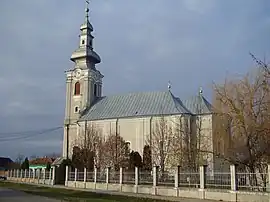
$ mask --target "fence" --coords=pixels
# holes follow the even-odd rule
[[[94,170],[94,172],[88,172],[85,168],[84,172],[79,172],[76,168],[74,172],[68,172],[68,177],[66,181],[70,181],[93,182],[97,183],[118,184],[148,185],[155,186],[161,186],[179,188],[190,188],[217,189],[215,190],[223,189],[235,191],[239,190],[240,191],[270,192],[270,184],[269,180],[270,174],[270,164],[268,173],[236,173],[235,170],[236,170],[233,164],[230,168],[230,172],[218,172],[210,174],[206,172],[206,169],[203,165],[198,172],[182,172],[177,168],[174,173],[159,173],[157,167],[154,167],[152,171],[141,171],[137,168],[133,171],[126,171],[120,167],[120,171],[116,172],[112,172],[110,168],[102,171]]]
[[[270,165],[268,165],[268,171],[264,173],[250,173],[236,172],[236,166],[232,165],[231,164],[229,172],[222,172],[206,173],[206,166],[201,166],[197,172],[183,172],[178,168],[169,173],[163,173],[159,172],[158,167],[153,167],[152,171],[143,171],[136,167],[133,171],[128,171],[122,168],[119,171],[115,172],[108,168],[102,171],[95,168],[94,171],[89,171],[85,168],[84,171],[79,171],[75,168],[75,172],[71,172],[68,167],[66,167],[65,186],[70,187],[82,188],[96,190],[105,190],[136,193],[155,195],[181,197],[207,199],[221,201],[239,201],[252,202],[256,201],[265,202],[270,202],[270,184],[269,180],[270,176]],[[55,181],[55,166],[50,171],[40,170],[12,170],[8,171],[8,179],[12,181],[42,184],[54,185]]]
[[[55,168],[53,168],[48,171],[48,170],[33,169],[25,170],[18,169],[16,170],[9,170],[7,174],[8,179],[12,181],[25,182],[40,184],[45,184],[52,185],[54,184],[55,176]]]

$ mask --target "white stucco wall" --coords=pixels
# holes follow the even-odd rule
[[[111,133],[116,133],[116,126],[119,135],[124,138],[125,141],[130,142],[130,149],[138,152],[143,156],[143,148],[148,142],[151,131],[153,132],[157,126],[161,119],[161,117],[133,117],[129,118],[124,118],[116,119],[102,120],[90,121],[86,123],[89,128],[91,124],[98,128],[105,137]],[[192,123],[190,115],[186,115],[180,119],[180,115],[174,115],[172,116],[165,116],[163,117],[166,122],[166,124],[171,126],[175,133],[177,132],[177,128],[186,121],[189,126],[192,133],[191,135],[194,135],[201,139],[200,144],[200,149],[203,150],[213,151],[213,138],[212,119],[212,115],[201,115],[196,118],[192,117],[193,122]],[[78,145],[83,140],[84,136],[85,126],[85,122],[79,122],[79,124],[76,124],[70,127],[69,136],[69,158],[72,154],[72,150],[73,146]],[[209,171],[213,170],[214,159],[213,154],[209,153],[203,157],[209,166]],[[66,136],[64,136],[63,149],[63,154],[67,153],[66,152]]]

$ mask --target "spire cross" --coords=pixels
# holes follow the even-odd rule
[[[89,0],[85,0],[86,4],[86,10],[85,8],[86,13],[86,17],[88,20],[89,14],[89,5],[90,1]]]
[[[171,84],[169,80],[168,82],[168,88],[169,92],[171,88]]]
[[[199,95],[202,95],[203,94],[203,90],[201,86],[199,90]]]

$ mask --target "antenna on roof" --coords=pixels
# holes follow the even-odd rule
[[[169,80],[168,82],[168,88],[169,92],[171,88],[171,84]]]

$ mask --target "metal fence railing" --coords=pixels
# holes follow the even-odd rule
[[[269,181],[268,177],[269,177],[268,173],[237,173],[236,178],[238,190],[253,191],[266,191],[267,188],[270,189],[270,187],[267,187],[268,183],[269,185]]]
[[[124,172],[123,173],[123,184],[135,184],[135,172],[129,172],[131,171],[127,172],[128,171]]]
[[[200,184],[200,173],[198,172],[193,173],[191,172],[180,172],[179,175],[179,186],[182,187],[194,188],[198,188]]]
[[[94,172],[87,172],[86,175],[86,182],[94,182]]]
[[[230,189],[231,187],[231,177],[230,173],[225,173],[227,172],[222,173],[218,173],[218,172],[211,175],[206,175],[206,186],[207,188],[222,189]]]

